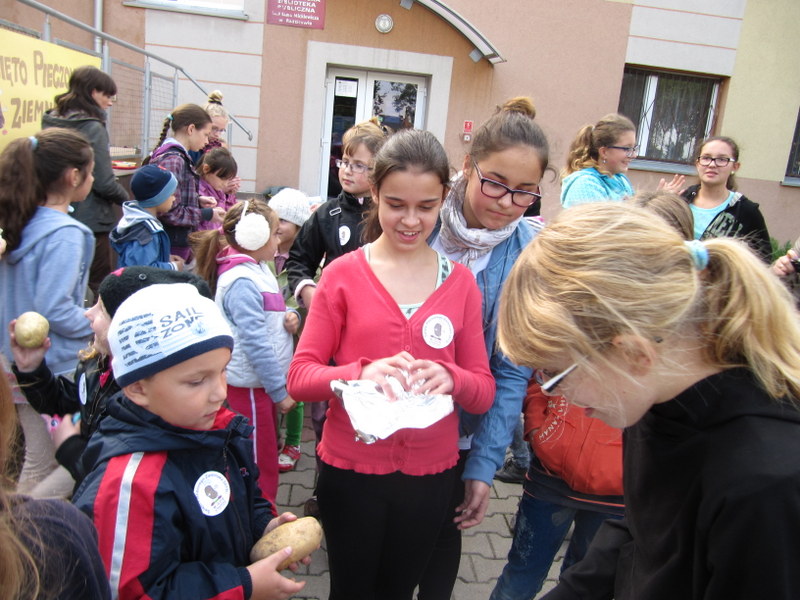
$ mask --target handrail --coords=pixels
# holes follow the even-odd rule
[[[57,18],[67,23],[103,39],[158,61],[179,71],[208,98],[209,92],[199,83],[181,66],[144,49],[138,47],[130,43],[85,24],[78,20],[43,4],[35,0],[16,0],[21,3],[36,9],[46,14]],[[249,140],[253,141],[253,134],[233,115],[229,113],[230,119],[247,135]]]

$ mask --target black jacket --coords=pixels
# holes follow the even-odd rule
[[[715,216],[702,235],[701,239],[721,237],[739,237],[744,238],[754,251],[767,263],[771,263],[771,256],[772,252],[770,238],[765,221],[758,204],[750,200],[742,194],[737,192],[729,206]],[[683,194],[684,198],[691,204],[697,196],[700,186],[694,185],[686,189]]]
[[[73,208],[72,216],[89,227],[95,233],[106,233],[113,229],[117,221],[113,208],[114,204],[120,205],[129,199],[129,194],[116,180],[111,163],[108,134],[105,123],[95,117],[82,113],[75,113],[64,117],[55,113],[55,109],[45,112],[42,118],[42,128],[61,127],[79,131],[87,138],[93,148],[95,164],[93,174],[95,179],[89,194],[84,201],[71,204]]]
[[[90,359],[79,362],[72,379],[62,376],[55,376],[44,361],[36,370],[26,373],[17,370],[16,365],[11,366],[23,393],[30,404],[37,412],[50,415],[64,415],[70,413],[80,412],[81,416],[80,427],[81,435],[67,438],[56,451],[56,460],[68,470],[78,485],[85,475],[80,458],[87,445],[89,437],[97,428],[101,420],[107,413],[107,405],[113,398],[117,399],[122,393],[115,380],[106,359]]]
[[[337,197],[322,204],[302,226],[290,250],[285,269],[287,270],[289,290],[294,294],[299,283],[305,280],[314,280],[323,257],[326,265],[344,254],[362,246],[362,223],[371,205],[371,199],[365,198],[362,204],[353,196],[343,191]]]
[[[559,586],[544,597],[548,600],[724,600],[751,599],[790,600],[800,598],[800,546],[797,542],[800,531],[800,412],[795,406],[769,398],[748,370],[733,368],[699,382],[670,401],[654,406],[638,423],[624,431],[624,483],[627,516],[621,521],[607,521],[599,530],[584,560],[562,574]]]

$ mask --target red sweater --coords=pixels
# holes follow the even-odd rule
[[[289,370],[287,388],[297,402],[330,401],[319,451],[322,460],[336,467],[368,474],[385,474],[399,471],[413,476],[438,473],[455,465],[458,455],[458,417],[456,411],[426,429],[402,429],[385,439],[369,445],[359,441],[342,404],[331,392],[330,382],[336,379],[355,380],[360,378],[362,367],[372,361],[406,351],[416,358],[432,360],[447,368],[454,380],[453,400],[465,410],[476,415],[487,411],[493,401],[495,386],[489,367],[483,338],[480,294],[473,275],[463,266],[455,263],[454,270],[409,319],[403,315],[397,304],[373,273],[361,249],[340,257],[326,268],[318,286],[305,328]],[[452,338],[443,348],[432,347],[428,342],[441,345]],[[452,336],[448,335],[448,322],[452,327]]]

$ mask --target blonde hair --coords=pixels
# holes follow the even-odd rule
[[[222,92],[218,90],[214,90],[209,95],[207,99],[207,103],[204,108],[211,118],[218,116],[229,120],[229,114],[227,110],[222,104],[223,96]]]
[[[389,135],[389,130],[385,127],[381,126],[376,116],[370,119],[356,124],[349,128],[344,134],[342,138],[342,147],[343,153],[352,156],[358,149],[361,144],[365,145],[366,147],[374,157],[378,152]]]
[[[661,189],[654,191],[641,191],[628,201],[637,206],[655,213],[674,229],[686,240],[694,240],[694,224],[693,215],[686,199],[673,192]]]
[[[217,229],[197,231],[190,234],[189,239],[196,261],[196,273],[208,282],[212,292],[216,294],[216,286],[218,278],[216,258],[220,251],[229,246],[240,252],[247,252],[236,243],[235,234],[236,227],[243,215],[245,201],[239,201],[228,210],[224,218],[221,231]],[[258,198],[253,198],[248,201],[247,214],[254,213],[262,215],[267,219],[271,232],[275,231],[280,223],[277,214],[265,201]]]
[[[40,543],[36,530],[36,525],[24,519],[15,518],[12,511],[13,497],[11,490],[16,486],[10,473],[18,437],[17,432],[18,422],[7,375],[0,366],[0,475],[2,479],[0,483],[0,587],[4,597],[25,600],[38,598],[42,584],[39,573],[39,566],[29,550],[21,540],[18,533],[24,529],[36,543]]]
[[[612,113],[601,118],[596,124],[583,126],[571,144],[567,158],[566,166],[562,173],[562,178],[574,172],[593,167],[597,169],[602,170],[599,160],[599,148],[613,146],[622,134],[628,131],[637,131],[632,121],[623,115]]]
[[[613,367],[608,359],[607,345],[619,334],[633,334],[648,339],[664,339],[671,335],[699,337],[707,363],[718,368],[748,367],[772,398],[788,397],[797,405],[800,394],[800,324],[790,294],[762,263],[739,239],[717,238],[702,242],[710,257],[707,268],[698,272],[689,246],[666,223],[644,210],[628,204],[598,203],[576,207],[562,213],[524,249],[509,276],[502,292],[497,343],[513,362],[536,367],[548,365],[554,356],[569,355],[573,360]]]

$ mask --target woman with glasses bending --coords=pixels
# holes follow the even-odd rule
[[[495,337],[500,290],[518,255],[536,234],[536,230],[523,216],[527,209],[541,200],[539,185],[549,161],[548,143],[540,127],[534,122],[535,108],[530,98],[518,97],[509,100],[478,128],[463,163],[462,173],[453,184],[442,209],[440,227],[432,234],[431,247],[452,260],[468,267],[475,275],[482,297],[482,314],[485,343],[497,389],[491,409],[484,416],[461,413],[459,469],[463,469],[454,489],[449,513],[433,556],[419,587],[419,600],[449,600],[458,571],[461,547],[461,530],[478,525],[486,513],[494,474],[502,465],[515,428],[519,420],[531,370],[514,365],[496,350]]]
[[[584,203],[602,201],[620,201],[627,197],[632,197],[634,193],[631,183],[625,174],[632,159],[637,156],[636,129],[631,120],[619,114],[608,114],[595,124],[584,126],[573,141],[567,158],[567,164],[562,173],[561,205],[567,208]]]
[[[758,205],[736,190],[735,172],[740,168],[738,144],[729,137],[718,136],[708,138],[699,145],[695,154],[695,162],[700,182],[686,189],[682,194],[689,203],[694,217],[695,239],[702,240],[717,237],[742,237],[765,262],[771,262],[771,245],[766,223]]]
[[[542,598],[549,600],[675,600],[800,599],[800,546],[796,543],[800,532],[800,323],[788,290],[741,244],[727,238],[686,241],[653,214],[631,205],[599,203],[561,212],[522,253],[502,293],[498,339],[500,346],[514,362],[547,369],[568,402],[613,427],[623,428],[623,476],[626,506],[624,519],[603,523],[583,560],[561,574],[558,586]]]

